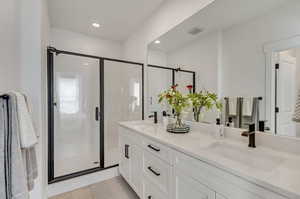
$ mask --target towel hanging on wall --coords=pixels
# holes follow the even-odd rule
[[[298,96],[296,102],[295,112],[293,117],[293,121],[300,123],[300,89],[298,92]]]
[[[36,158],[35,145],[37,141],[35,136],[31,136],[34,140],[28,140],[29,136],[25,134],[31,133],[35,135],[34,127],[29,114],[29,109],[24,95],[16,92],[11,92],[0,96],[0,140],[4,142],[0,142],[0,164],[4,166],[0,166],[0,199],[29,199],[29,193],[34,187],[34,182],[38,175],[37,160]],[[22,132],[26,136],[24,140],[22,137]],[[22,147],[22,139],[25,141]]]
[[[16,97],[13,95],[9,95],[9,99],[5,102],[1,99],[0,100],[0,138],[5,142],[1,142],[0,147],[1,151],[0,158],[0,163],[5,166],[0,166],[0,199],[29,199],[29,193],[27,181],[26,171],[24,165],[20,143],[19,130],[19,124],[17,116],[17,106]]]
[[[229,99],[228,97],[229,109],[229,115],[236,115],[237,113],[237,97],[230,97]]]
[[[243,116],[252,116],[253,112],[253,97],[247,97],[243,98],[243,103],[242,110]]]
[[[30,114],[29,107],[27,103],[24,95],[18,92],[12,92],[16,97],[17,107],[17,111],[19,122],[20,140],[21,148],[29,149],[30,148],[37,144],[38,140],[37,139],[36,133],[34,128],[32,118]]]

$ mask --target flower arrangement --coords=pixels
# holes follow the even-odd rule
[[[170,132],[178,131],[187,132],[189,131],[189,127],[182,122],[182,112],[189,107],[193,107],[194,116],[194,120],[198,122],[200,121],[200,117],[203,109],[209,110],[215,107],[219,112],[222,108],[222,104],[218,99],[217,94],[204,90],[197,92],[193,92],[193,85],[188,85],[186,86],[189,91],[189,95],[184,95],[177,90],[178,85],[174,85],[169,89],[160,94],[159,95],[159,103],[166,101],[171,107],[173,109],[176,120],[175,124],[172,127],[176,130]]]
[[[188,98],[193,108],[194,114],[194,120],[198,122],[200,121],[200,118],[202,110],[205,108],[207,111],[212,109],[214,107],[218,110],[220,111],[222,108],[222,104],[218,99],[217,94],[204,90],[205,91],[196,92],[192,92],[192,85],[188,85],[187,87],[189,91]]]
[[[159,95],[159,103],[160,103],[165,100],[167,101],[167,102],[171,107],[174,111],[174,113],[176,120],[175,127],[181,128],[181,127],[185,125],[182,122],[182,113],[185,108],[189,107],[189,101],[187,96],[185,96],[182,94],[176,89],[178,85],[173,85],[169,90],[165,91]]]

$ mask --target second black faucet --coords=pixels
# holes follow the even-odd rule
[[[157,112],[153,112],[153,115],[150,115],[149,118],[154,118],[154,122],[155,124],[158,123]]]

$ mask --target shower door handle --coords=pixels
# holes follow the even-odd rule
[[[128,160],[129,158],[129,145],[127,144],[125,144],[125,156]]]
[[[95,120],[98,121],[99,121],[99,107],[96,107],[95,110]]]

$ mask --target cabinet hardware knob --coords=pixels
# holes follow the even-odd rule
[[[125,156],[128,160],[129,158],[129,145],[127,144],[125,144]]]
[[[160,150],[159,148],[152,146],[154,145],[149,144],[148,147],[153,150],[157,152],[161,151]]]
[[[148,168],[148,170],[150,170],[154,175],[158,176],[162,175],[160,173],[155,171],[150,165]]]
[[[95,110],[95,120],[98,121],[99,121],[99,107],[96,107]]]

